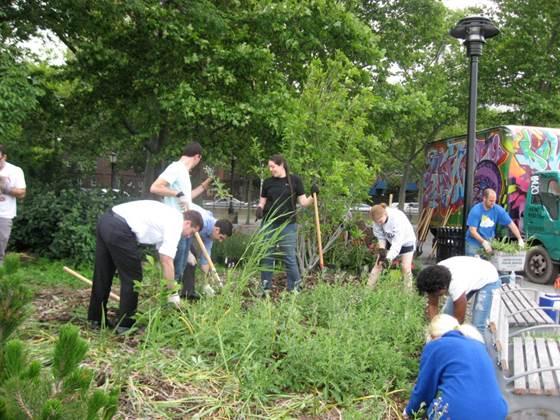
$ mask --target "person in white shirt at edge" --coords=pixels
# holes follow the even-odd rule
[[[410,290],[412,289],[412,261],[416,242],[416,238],[413,227],[408,218],[401,210],[387,207],[384,203],[372,206],[370,216],[373,221],[373,233],[378,240],[379,252],[379,258],[370,273],[368,281],[368,287],[374,288],[381,273],[385,267],[390,267],[393,260],[399,257],[401,258],[401,270],[406,287]]]
[[[190,179],[190,171],[199,164],[202,159],[203,150],[200,144],[196,142],[192,142],[185,147],[179,160],[172,163],[165,169],[153,183],[150,188],[150,192],[162,197],[165,204],[180,211],[184,211],[189,210],[193,199],[197,197],[209,188],[212,181],[209,177],[193,190]],[[182,282],[183,273],[185,269],[189,252],[192,242],[192,237],[187,238],[182,238],[179,244],[174,262],[175,272],[175,279],[178,283]],[[195,298],[198,296],[191,296]]]
[[[463,256],[456,256],[441,261],[436,265],[428,266],[421,270],[416,279],[416,284],[419,295],[427,294],[428,298],[427,315],[430,321],[439,313],[439,296],[449,295],[442,312],[453,316],[462,324],[465,320],[466,311],[468,299],[474,298],[472,314],[472,323],[484,337],[487,322],[491,310],[493,294],[495,290],[501,287],[498,271],[490,262],[477,257]]]
[[[17,199],[21,199],[25,197],[26,191],[26,185],[23,170],[17,166],[7,162],[7,156],[5,146],[0,144],[0,266],[3,262],[5,253],[12,229],[12,223],[17,211]]]
[[[137,244],[153,244],[157,248],[164,278],[167,282],[167,287],[172,291],[177,288],[174,278],[174,259],[179,241],[183,237],[189,237],[200,230],[203,224],[202,216],[197,211],[187,211],[183,213],[155,200],[139,200],[118,205],[109,210],[99,218],[96,229],[96,241],[95,264],[88,316],[88,320],[93,329],[112,325],[106,319],[106,309],[114,275],[117,269],[121,282],[117,333],[123,333],[130,329],[134,323],[133,317],[138,303],[138,294],[134,289],[134,281],[141,281],[143,277],[141,253]],[[176,304],[180,302],[178,293],[174,292],[168,299],[170,303]]]

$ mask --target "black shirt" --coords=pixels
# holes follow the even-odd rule
[[[274,224],[280,224],[289,219],[291,224],[296,222],[295,208],[298,197],[304,194],[304,188],[301,179],[296,175],[290,175],[292,187],[292,194],[290,188],[287,177],[281,178],[271,177],[266,179],[263,184],[261,196],[267,199],[264,211],[264,222],[269,217],[274,218]]]

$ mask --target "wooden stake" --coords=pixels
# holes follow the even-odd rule
[[[317,194],[313,192],[315,219],[317,238],[318,249],[319,253],[319,260],[320,268],[322,269],[324,268],[324,264],[322,244],[322,240],[320,224],[319,213],[318,207]]]
[[[64,266],[63,270],[76,278],[91,286],[93,285],[92,281],[88,279],[79,273],[73,270],[68,267]],[[115,301],[120,302],[120,297],[116,294],[112,292],[110,292],[109,297],[114,299]]]

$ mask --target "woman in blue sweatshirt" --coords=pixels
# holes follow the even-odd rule
[[[424,348],[421,358],[419,375],[404,414],[410,416],[419,411],[423,402],[426,407],[426,415],[428,419],[476,420],[497,420],[506,418],[508,410],[507,405],[499,389],[491,359],[488,354],[484,344],[464,335],[458,330],[452,330],[428,343]]]

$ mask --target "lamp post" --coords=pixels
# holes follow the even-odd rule
[[[236,158],[232,153],[231,157],[231,161],[230,184],[230,190],[233,195],[234,188],[234,176],[235,162]],[[232,194],[229,199],[229,203],[228,214],[232,215],[234,214],[233,201],[233,196]]]
[[[113,191],[116,187],[116,172],[115,168],[117,161],[117,153],[115,152],[111,152],[109,156],[109,159],[111,167],[111,188]]]
[[[467,54],[470,58],[470,75],[469,98],[468,124],[467,135],[466,166],[464,196],[463,221],[463,234],[466,234],[468,214],[472,204],[473,199],[474,175],[475,142],[476,130],[477,104],[478,62],[487,39],[491,38],[499,34],[499,30],[488,18],[481,16],[470,16],[460,20],[454,28],[450,31],[450,35],[458,39],[464,39],[463,44],[466,46]]]

